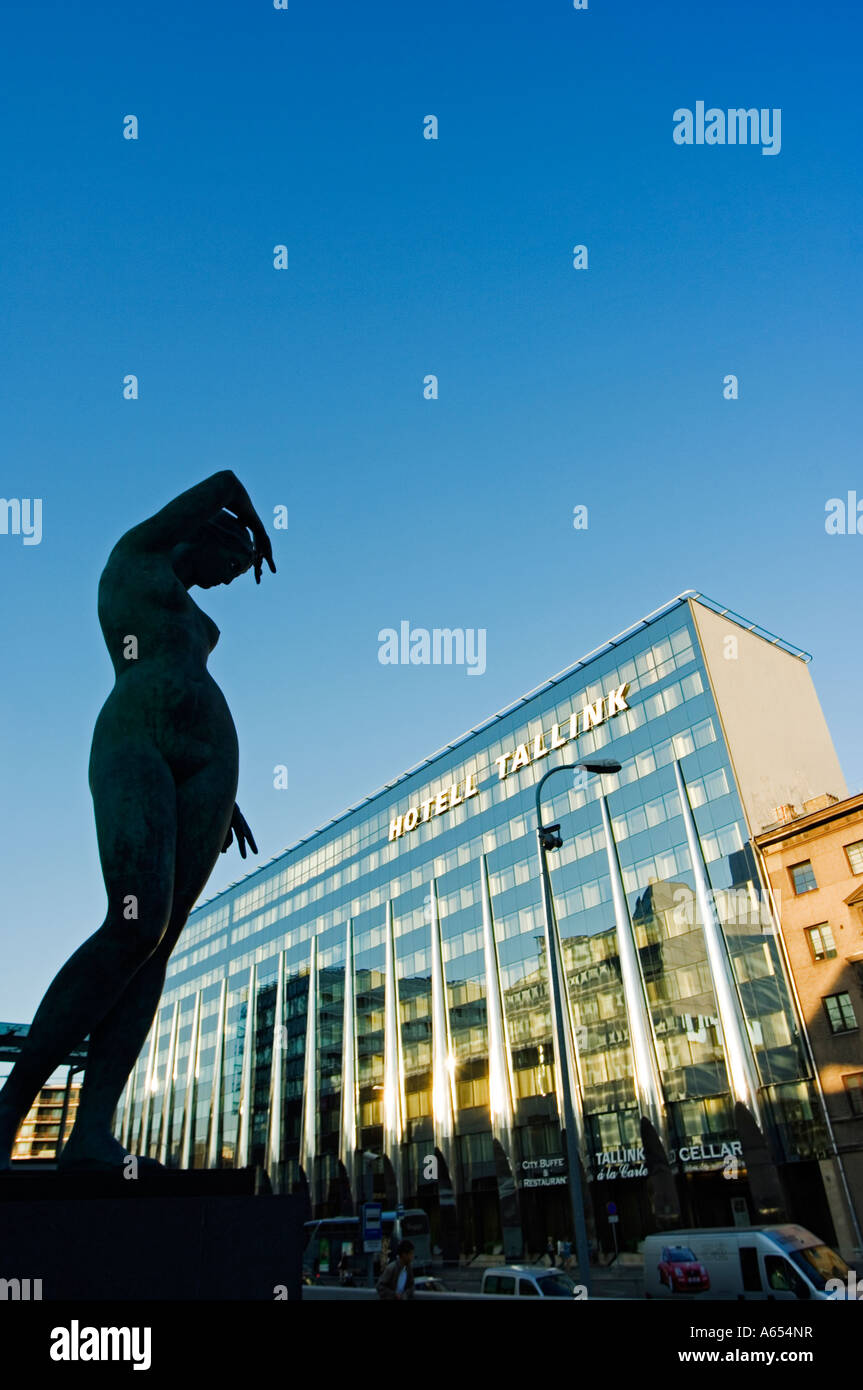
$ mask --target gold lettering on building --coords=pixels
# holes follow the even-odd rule
[[[471,771],[466,777],[463,783],[457,781],[433,796],[426,798],[403,814],[395,816],[390,822],[388,838],[391,842],[415,829],[420,822],[428,822],[435,816],[442,815],[467,801],[479,793],[476,771]]]
[[[630,684],[624,683],[598,699],[572,711],[568,721],[569,734],[563,733],[566,723],[556,722],[551,726],[547,743],[545,730],[494,760],[498,770],[498,780],[502,781],[509,775],[571,742],[576,741],[580,735],[600,725],[610,718],[629,709],[626,697]],[[393,841],[415,829],[420,822],[426,822],[459,806],[478,794],[477,773],[473,771],[466,775],[464,782],[456,782],[432,796],[427,797],[403,814],[395,816],[390,822],[388,839]]]
[[[516,750],[512,763],[511,771],[515,771],[529,764],[530,758],[526,744],[520,744]]]
[[[601,698],[592,704],[586,704],[583,708],[582,712],[584,732],[602,723],[604,718],[603,709],[605,700]]]
[[[541,731],[533,740],[533,759],[536,760],[548,754],[550,750],[544,743],[544,736]]]

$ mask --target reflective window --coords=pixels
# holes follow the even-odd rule
[[[847,1075],[842,1078],[849,1104],[851,1115],[863,1115],[863,1072]]]
[[[815,926],[807,928],[805,933],[813,959],[817,961],[834,958],[837,954],[835,943],[830,926],[826,922]]]
[[[490,1275],[485,1278],[484,1291],[489,1294],[508,1295],[515,1295],[516,1281],[514,1276],[504,1276]]]
[[[789,867],[795,894],[800,895],[817,889],[817,884],[811,862],[807,860]]]
[[[844,846],[851,871],[855,874],[863,873],[863,840]]]
[[[823,1289],[829,1279],[837,1278],[848,1284],[850,1269],[844,1260],[827,1245],[809,1246],[789,1253],[794,1265],[798,1267],[817,1288]]]
[[[573,1298],[576,1288],[574,1280],[564,1272],[558,1271],[553,1273],[537,1275],[537,1281],[542,1297],[556,1297]]]
[[[831,1031],[835,1033],[850,1031],[857,1027],[857,1022],[850,996],[846,992],[825,997],[823,1001]]]
[[[787,1260],[781,1256],[766,1255],[764,1259],[765,1275],[768,1288],[775,1292],[795,1293],[800,1284],[800,1280]]]

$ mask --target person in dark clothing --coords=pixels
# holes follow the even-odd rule
[[[377,1282],[377,1291],[380,1298],[385,1301],[401,1301],[414,1298],[414,1278],[411,1265],[414,1257],[414,1246],[410,1240],[402,1240],[397,1247],[395,1258],[388,1262]]]

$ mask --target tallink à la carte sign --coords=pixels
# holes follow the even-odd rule
[[[742,1144],[737,1139],[728,1142],[682,1145],[676,1152],[673,1148],[668,1155],[670,1162],[678,1161],[683,1168],[692,1171],[711,1171],[720,1167],[727,1172],[733,1164],[737,1173],[743,1157]],[[619,1178],[648,1177],[643,1146],[636,1146],[595,1153],[596,1180],[613,1180]]]

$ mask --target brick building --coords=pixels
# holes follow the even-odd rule
[[[847,1186],[846,1197],[856,1210],[858,1230],[845,1233],[849,1244],[860,1246],[859,1226],[863,1221],[863,958],[863,792],[843,800],[828,792],[802,804],[777,807],[775,821],[754,838],[774,895],[791,970],[841,1163],[830,1167]],[[836,1180],[822,1163],[826,1183]]]

